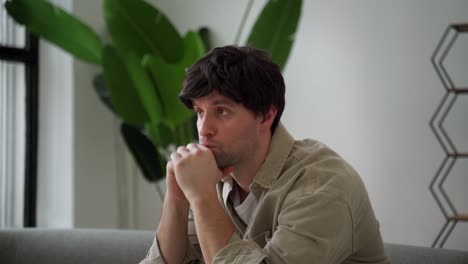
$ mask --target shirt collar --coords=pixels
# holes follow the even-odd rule
[[[250,186],[251,191],[258,197],[256,190],[258,188],[257,185],[266,189],[270,188],[280,175],[294,143],[294,139],[289,133],[280,121],[274,132],[272,137],[267,155],[264,162],[261,167]]]

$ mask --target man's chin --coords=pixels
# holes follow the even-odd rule
[[[232,166],[231,162],[230,162],[222,157],[219,157],[221,156],[215,154],[215,158],[218,168],[223,169],[227,167]]]

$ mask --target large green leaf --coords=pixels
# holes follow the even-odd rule
[[[212,49],[210,31],[207,27],[201,27],[198,31],[198,33],[204,45],[206,51],[208,51]]]
[[[186,122],[179,125],[174,128],[167,126],[164,122],[152,123],[147,123],[145,128],[149,133],[153,141],[158,146],[167,151],[170,145],[177,146],[181,146],[186,145],[191,142],[195,142],[198,137],[196,125],[196,117],[194,114],[193,117],[186,120]]]
[[[121,126],[121,132],[127,146],[130,150],[135,160],[139,166],[142,171],[143,175],[148,181],[153,182],[165,177],[165,163],[156,148],[150,140],[138,129],[124,123]]]
[[[183,44],[182,39],[175,28],[164,14],[151,5],[142,0],[104,0],[103,9],[106,22],[114,44],[120,53],[124,54],[129,51],[135,52],[140,59],[145,54],[149,53],[159,55],[169,62],[177,62],[183,57]]]
[[[146,128],[150,135],[153,141],[158,146],[164,148],[162,149],[167,149],[170,144],[178,145],[177,144],[175,137],[174,130],[172,129],[163,122],[157,122],[155,123],[148,123],[146,124]]]
[[[9,14],[17,22],[24,25],[30,31],[44,38],[72,54],[78,58],[88,62],[99,64],[101,60],[101,51],[102,45],[101,41],[95,32],[88,26],[62,9],[43,0],[15,0],[4,3]]]
[[[112,113],[117,114],[111,101],[110,94],[110,93],[106,87],[104,77],[102,73],[95,75],[93,79],[93,83],[94,89],[96,93],[101,101]]]
[[[144,107],[150,118],[151,122],[159,122],[166,119],[167,114],[163,112],[162,102],[159,96],[156,92],[155,85],[150,78],[150,77],[141,64],[141,61],[134,52],[130,52],[125,55],[124,61],[129,74],[135,88]]]
[[[117,53],[112,46],[105,46],[102,52],[102,60],[104,71],[104,77],[106,82],[106,86],[110,92],[110,96],[114,109],[123,120],[128,124],[140,127],[143,127],[146,122],[148,122],[149,118],[147,113],[143,107],[140,98],[130,77],[125,65]]]
[[[196,133],[197,130],[196,125],[196,115],[193,115],[192,117],[186,120],[186,122],[176,127],[176,134],[178,134],[178,140],[179,145],[186,145],[189,143],[197,141],[198,137]]]
[[[247,45],[268,51],[272,55],[273,61],[279,65],[283,70],[289,55],[295,36],[299,19],[301,14],[302,0],[270,0],[265,6],[257,20],[248,38]]]
[[[144,67],[151,73],[152,77],[156,83],[159,90],[158,91],[161,97],[162,105],[167,118],[166,123],[173,129],[177,126],[183,123],[193,115],[180,100],[178,97],[185,75],[185,68],[190,66],[206,52],[205,47],[199,35],[195,32],[188,32],[184,38],[184,57],[179,63],[173,64],[169,64],[164,61],[164,59],[156,55],[148,54],[144,56],[143,63]]]
[[[184,68],[184,76],[185,74],[185,68],[190,66],[197,60],[203,56],[207,51],[207,50],[203,41],[200,36],[197,32],[189,31],[185,34],[185,35],[183,39],[184,45],[184,56],[182,60],[178,65]]]

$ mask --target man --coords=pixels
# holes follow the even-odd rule
[[[364,186],[359,176],[350,165],[325,145],[313,140],[295,141],[280,122],[285,103],[285,84],[279,68],[265,52],[253,48],[228,46],[214,49],[194,64],[188,71],[180,96],[183,103],[196,112],[199,143],[180,147],[172,154],[167,166],[167,189],[161,219],[153,245],[143,263],[297,263],[390,263],[384,252],[378,223],[375,217]]]

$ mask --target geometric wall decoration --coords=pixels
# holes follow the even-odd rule
[[[449,192],[444,188],[444,184],[450,176],[455,163],[461,159],[468,159],[468,149],[460,149],[447,131],[444,122],[451,113],[454,105],[461,96],[465,97],[468,96],[468,85],[462,85],[454,82],[453,73],[448,70],[445,64],[447,57],[450,53],[454,45],[461,34],[468,34],[468,24],[454,24],[448,26],[440,40],[431,58],[432,63],[440,80],[445,88],[446,92],[434,113],[430,121],[430,126],[437,140],[445,153],[445,156],[432,179],[429,187],[430,191],[446,220],[433,242],[432,247],[438,247],[442,248],[448,238],[451,234],[458,222],[468,222],[468,212],[460,212],[453,203]],[[468,76],[468,68],[459,69],[459,72],[465,72]],[[468,54],[468,46],[464,46],[466,54]],[[468,122],[468,117],[466,117],[464,122]],[[468,172],[465,172],[465,177],[468,177]],[[465,190],[468,192],[468,185]]]

